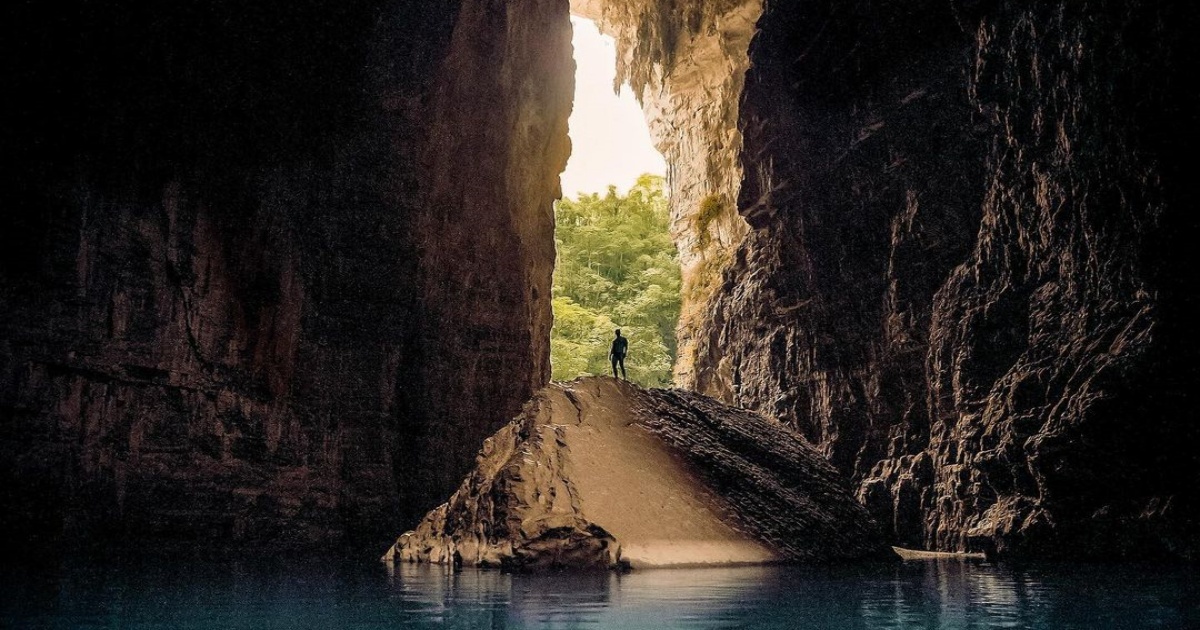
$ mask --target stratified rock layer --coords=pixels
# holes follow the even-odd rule
[[[712,327],[698,332],[697,384],[700,390],[795,425],[859,486],[860,497],[904,546],[944,550],[984,549],[1017,554],[1081,554],[1091,556],[1196,555],[1196,447],[1197,275],[1183,263],[1198,237],[1193,185],[1179,157],[1194,152],[1197,130],[1196,52],[1189,40],[1200,22],[1192,5],[1131,1],[1064,2],[769,3],[758,25],[740,111],[744,142],[740,210],[755,230],[739,250],[713,304]]]
[[[0,530],[7,545],[57,538],[148,543],[167,539],[214,545],[242,542],[280,546],[357,542],[378,546],[393,535],[396,519],[416,519],[458,485],[479,444],[548,380],[549,292],[554,252],[552,207],[568,148],[566,129],[572,83],[567,5],[553,0],[386,1],[184,2],[48,3],[4,8],[4,85],[11,98],[3,145],[21,161],[3,172],[0,230]]]
[[[485,441],[474,471],[447,503],[430,512],[415,530],[401,535],[384,560],[518,568],[646,566],[881,558],[891,554],[877,530],[838,474],[820,455],[789,429],[755,414],[723,406],[703,396],[675,390],[646,390],[601,376],[548,386],[535,396],[520,417]]]

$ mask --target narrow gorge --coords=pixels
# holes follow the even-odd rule
[[[567,119],[572,107],[571,12],[590,18],[618,41],[618,74],[642,101],[655,142],[668,161],[672,227],[684,269],[677,377],[678,396],[715,415],[713,399],[774,420],[802,435],[842,481],[892,545],[939,551],[982,551],[1003,556],[1196,559],[1198,288],[1185,252],[1200,236],[1184,165],[1198,133],[1197,51],[1186,39],[1200,23],[1200,8],[1139,0],[910,2],[727,0],[380,0],[265,2],[96,3],[68,1],[5,6],[0,44],[13,113],[2,134],[12,163],[0,180],[0,446],[0,532],[13,551],[65,546],[382,550],[458,489],[486,438],[503,429],[549,380],[550,278],[555,263],[553,205],[568,155]]]

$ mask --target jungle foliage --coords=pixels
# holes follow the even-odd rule
[[[646,386],[669,386],[676,353],[675,327],[680,313],[680,268],[677,252],[668,232],[668,214],[663,177],[643,174],[625,196],[618,195],[612,185],[604,196],[584,193],[574,200],[562,199],[556,206],[557,261],[553,281],[553,305],[555,321],[551,337],[552,379],[565,381],[581,375],[611,374],[608,352],[615,328],[630,340],[626,364],[630,380]]]

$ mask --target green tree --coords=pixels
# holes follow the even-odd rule
[[[640,176],[627,195],[620,196],[612,185],[605,194],[582,194],[574,200],[562,199],[556,206],[557,261],[553,284],[553,305],[555,320],[551,338],[552,378],[563,381],[582,375],[611,373],[607,356],[614,329],[618,328],[631,340],[626,364],[631,380],[647,386],[669,386],[676,353],[675,327],[680,313],[680,272],[678,254],[668,232],[669,219],[662,177],[646,174]]]

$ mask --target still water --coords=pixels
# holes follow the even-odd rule
[[[915,561],[895,565],[828,568],[764,567],[652,570],[623,574],[510,575],[491,571],[402,566],[394,570],[368,563],[360,565],[232,562],[212,563],[144,561],[118,569],[81,566],[0,570],[0,628],[206,629],[395,628],[545,629],[599,628],[814,628],[818,629],[981,628],[1200,628],[1200,596],[1195,571],[1177,568],[1081,566],[1013,567],[970,561]]]

